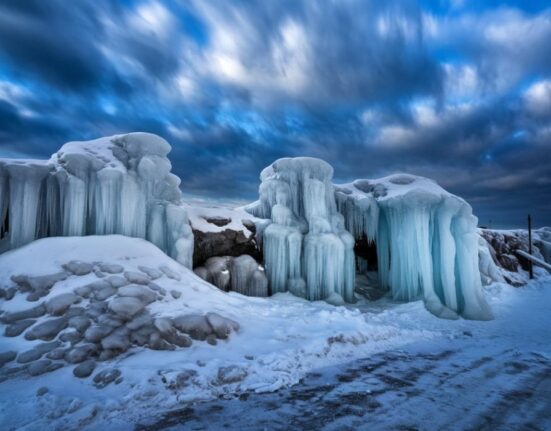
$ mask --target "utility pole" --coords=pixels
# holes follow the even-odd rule
[[[528,243],[529,250],[529,254],[532,255],[532,242],[531,221],[531,216],[532,215],[528,214],[528,237],[529,245]],[[533,279],[533,264],[531,260],[529,262],[529,275],[530,279]]]

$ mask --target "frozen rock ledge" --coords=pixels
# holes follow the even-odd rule
[[[188,268],[192,266],[193,237],[185,208],[181,205],[180,179],[171,173],[171,164],[167,157],[171,147],[165,140],[156,135],[145,133],[131,133],[82,142],[68,142],[47,161],[0,159],[0,251],[18,247],[39,238],[53,236],[74,236],[119,234],[146,239]]]

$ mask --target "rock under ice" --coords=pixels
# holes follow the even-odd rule
[[[0,159],[0,250],[18,247],[41,237],[119,234],[147,239],[188,268],[192,266],[193,238],[186,211],[181,204],[180,179],[171,173],[171,165],[167,157],[171,147],[165,140],[155,135],[144,133],[132,133],[83,142],[71,142],[66,144],[47,161]]]

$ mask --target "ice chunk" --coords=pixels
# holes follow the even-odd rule
[[[213,330],[205,316],[196,314],[190,314],[177,317],[173,320],[173,325],[180,331],[190,335],[192,339],[200,340],[204,340],[213,333]]]
[[[147,239],[188,268],[192,265],[193,238],[186,211],[181,203],[180,180],[170,173],[171,165],[166,157],[171,146],[160,137],[146,133],[131,133],[84,142],[71,142],[66,144],[48,161],[30,161],[0,159],[0,249],[15,248],[39,238],[49,236],[79,236],[97,234],[119,234]]]
[[[130,320],[134,316],[144,309],[144,305],[142,301],[135,297],[120,297],[112,300],[109,304],[109,308],[112,312],[125,319]]]
[[[476,218],[467,202],[447,192],[430,179],[401,174],[377,180],[357,180],[350,184],[340,185],[336,192],[338,209],[343,214],[346,227],[358,240],[364,237],[377,243],[377,259],[380,287],[389,288],[395,299],[405,301],[423,299],[428,310],[442,318],[456,318],[460,315],[466,318],[484,320],[491,318],[492,314],[483,296],[478,256],[479,250]]]
[[[284,292],[295,286],[295,280],[302,278],[305,282],[304,289],[294,289],[295,293],[303,294],[309,299],[324,299],[335,293],[343,297],[349,302],[353,301],[354,271],[353,237],[345,230],[342,217],[337,211],[334,189],[331,183],[333,170],[330,165],[319,159],[303,157],[279,159],[261,172],[260,201],[246,207],[247,211],[258,217],[271,219],[271,223],[260,233],[263,247],[266,271],[272,293]]]
[[[205,263],[205,267],[207,271],[207,278],[210,279],[209,281],[220,289],[225,291],[229,290],[230,286],[230,281],[229,264],[232,257],[226,256],[217,257],[210,257]]]
[[[73,304],[80,301],[80,298],[76,295],[72,293],[64,293],[55,296],[50,299],[46,304],[47,312],[53,315],[61,315]]]
[[[268,284],[266,276],[261,266],[249,255],[242,255],[232,259],[230,265],[231,282],[232,290],[233,291],[249,296],[267,296],[268,292]]]

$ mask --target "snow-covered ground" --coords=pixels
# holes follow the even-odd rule
[[[251,298],[217,290],[143,240],[115,236],[43,239],[0,256],[0,284],[5,287],[13,274],[41,275],[54,273],[70,260],[115,263],[129,269],[166,266],[180,275],[180,281],[164,276],[154,281],[159,286],[182,293],[177,299],[169,296],[149,305],[152,314],[171,317],[184,313],[216,312],[240,323],[240,330],[214,345],[195,340],[191,347],[164,352],[135,347],[110,361],[100,362],[91,378],[74,378],[72,364],[34,378],[24,374],[9,378],[0,383],[0,423],[2,429],[132,429],[138,424],[143,428],[222,429],[227,424],[230,429],[446,429],[498,429],[492,422],[511,430],[522,425],[534,430],[550,427],[551,368],[551,277],[542,277],[521,288],[495,283],[484,290],[495,317],[491,322],[440,320],[426,311],[421,301],[405,304],[392,303],[388,299],[346,307],[335,307],[323,302],[309,302],[284,293],[270,298]],[[93,280],[96,274],[71,276],[55,285],[44,300]],[[121,370],[122,381],[100,389],[93,384],[93,375],[109,367]],[[0,337],[0,351],[28,349],[33,344],[22,336],[12,338]],[[11,300],[0,302],[1,311],[16,311],[30,306],[21,293]]]
[[[419,304],[399,305],[377,316],[382,321],[394,320],[399,327],[429,331],[433,336],[409,338],[406,332],[398,343],[377,353],[370,349],[382,340],[368,342],[369,346],[357,347],[360,359],[316,369],[306,375],[299,384],[271,393],[249,394],[197,404],[184,404],[179,408],[141,423],[138,429],[166,429],[313,430],[461,430],[465,429],[488,430],[551,430],[551,330],[551,277],[530,282],[525,288],[516,289],[506,285],[493,285],[488,293],[497,318],[493,322],[451,321],[437,320],[423,312]],[[366,321],[373,319],[366,313]]]

